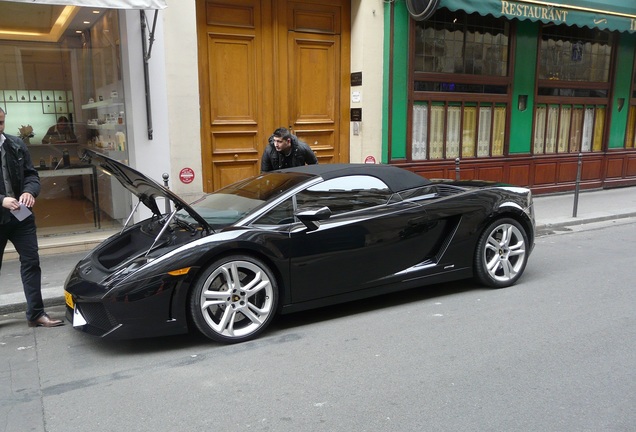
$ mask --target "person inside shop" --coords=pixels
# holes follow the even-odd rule
[[[66,116],[61,116],[57,119],[57,123],[49,128],[42,140],[42,144],[76,142],[77,139],[72,129],[70,122]]]
[[[41,271],[35,220],[32,210],[41,187],[38,173],[32,164],[31,157],[26,145],[20,138],[4,133],[6,113],[0,107],[0,154],[1,158],[0,171],[0,277],[4,250],[9,240],[13,244],[20,260],[20,273],[26,300],[26,319],[29,327],[56,327],[64,324],[62,320],[52,318],[45,312],[41,289]],[[3,288],[6,283],[0,283]]]
[[[299,139],[286,128],[280,127],[274,131],[268,140],[268,143],[262,156],[261,165],[261,172],[266,172],[279,169],[308,165],[317,164],[318,161],[313,151],[308,144]]]

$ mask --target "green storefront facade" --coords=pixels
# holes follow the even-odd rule
[[[469,0],[399,0],[385,4],[385,60],[383,162],[399,165],[431,178],[485,179],[529,186],[538,193],[573,190],[578,178],[583,189],[636,186],[636,3],[614,0],[603,2],[581,0],[557,3],[535,1]],[[417,13],[417,6],[431,11],[425,19]]]

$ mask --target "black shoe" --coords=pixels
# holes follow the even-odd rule
[[[49,318],[48,314],[44,313],[34,321],[28,321],[28,327],[55,327],[64,325],[64,322],[61,320]]]

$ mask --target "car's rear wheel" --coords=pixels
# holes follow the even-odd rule
[[[206,336],[219,342],[230,343],[242,342],[256,337],[267,327],[275,315],[278,301],[278,292],[275,279],[269,268],[260,260],[250,256],[237,255],[226,257],[215,262],[206,269],[196,283],[190,298],[190,311],[196,327]]]
[[[516,221],[509,217],[493,221],[481,234],[476,249],[474,266],[476,279],[484,285],[497,288],[507,287],[515,283],[521,276],[526,266],[529,252],[528,245],[528,237],[522,226]]]

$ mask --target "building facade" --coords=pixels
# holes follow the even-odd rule
[[[393,163],[432,178],[486,179],[528,186],[538,193],[572,190],[578,176],[584,189],[636,185],[636,7],[614,0],[602,3],[570,1],[565,5],[537,1],[401,0],[166,0],[39,0],[0,2],[0,104],[8,112],[6,132],[26,137],[40,171],[45,191],[36,210],[42,234],[121,228],[135,202],[105,174],[88,170],[78,157],[86,146],[124,161],[161,182],[164,173],[169,174],[169,187],[188,201],[260,171],[260,156],[273,129],[284,125],[312,146],[321,162]],[[42,139],[61,116],[71,122],[75,139],[57,142]],[[135,221],[149,215],[139,209]]]
[[[427,177],[455,177],[501,181],[530,187],[537,193],[573,190],[578,177],[582,188],[605,188],[636,184],[636,156],[635,141],[636,113],[635,100],[636,4],[618,1],[569,1],[558,4],[539,1],[498,1],[441,0],[437,1],[395,1],[388,5],[390,50],[386,55],[389,65],[387,84],[391,94],[385,101],[386,135],[384,161],[403,166]],[[425,17],[418,12],[429,11]]]

